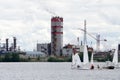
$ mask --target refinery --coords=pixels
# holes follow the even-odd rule
[[[6,38],[5,43],[1,43],[0,46],[0,53],[12,52],[19,51],[20,51],[20,47],[18,46],[17,48],[16,37],[13,37],[13,42],[12,42],[10,46],[9,43],[10,45],[9,41],[9,38]]]

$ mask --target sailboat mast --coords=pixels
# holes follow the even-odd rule
[[[87,37],[86,32],[87,34],[86,27],[86,20],[84,20],[84,47],[83,56],[83,60],[84,64],[88,63],[89,62],[88,59],[88,52],[86,44],[87,44]]]

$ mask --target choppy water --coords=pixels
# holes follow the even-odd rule
[[[40,62],[32,62],[34,63],[29,62],[25,63],[21,62],[22,63],[0,63],[0,80],[120,80],[120,69],[110,70],[72,70],[71,67],[71,63],[65,63],[67,62],[60,63],[56,63]]]

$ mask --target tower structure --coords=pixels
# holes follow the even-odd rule
[[[96,38],[97,41],[96,46],[96,50],[99,51],[100,51],[100,35],[97,35]]]
[[[13,37],[13,49],[15,52],[16,48],[16,37]]]
[[[9,42],[8,41],[9,39],[7,37],[6,42],[6,51],[10,50],[9,49]]]
[[[60,56],[62,53],[62,49],[61,51],[63,44],[63,18],[61,17],[52,17],[51,20],[51,55]]]

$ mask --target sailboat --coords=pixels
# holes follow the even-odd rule
[[[118,64],[118,46],[117,46],[113,55],[113,59],[112,62],[108,61],[106,61],[106,65],[102,68],[106,69],[109,69],[120,68],[120,66]]]
[[[86,26],[86,20],[84,20],[84,44],[83,57],[83,62],[82,64],[79,60],[80,60],[80,57],[75,57],[74,53],[72,59],[73,66],[75,64],[79,65],[78,64],[78,62],[80,62],[79,64],[80,65],[76,67],[79,69],[83,69],[86,70],[90,69],[90,65],[88,57],[88,52],[86,44],[87,40],[86,39],[86,31],[87,33]],[[77,61],[76,62],[76,60],[77,60]]]
[[[84,47],[83,56],[83,62],[81,62],[81,60],[78,54],[78,53],[72,55],[72,69],[86,70],[92,69],[91,68],[91,63],[93,66],[93,57],[91,57],[91,61],[92,61],[90,64],[88,57],[88,52],[86,44]],[[93,56],[93,55],[92,54],[92,56]]]
[[[81,61],[79,56],[77,52],[76,54],[73,54],[72,57],[72,69],[77,68],[79,68],[81,65]]]
[[[89,69],[94,69],[93,57],[93,53],[94,54],[92,51],[91,58],[91,68]]]
[[[83,58],[83,64],[88,64],[89,63],[88,56],[88,52],[86,44],[84,45]]]
[[[113,60],[112,63],[113,63],[115,68],[120,68],[120,66],[118,64],[118,47],[117,47],[113,56]]]
[[[88,56],[88,52],[86,44],[84,44],[84,45],[83,58],[83,63],[81,69],[86,69],[84,70],[88,69],[86,70],[90,69],[90,66]]]

